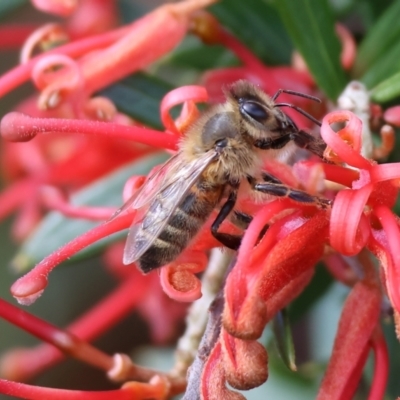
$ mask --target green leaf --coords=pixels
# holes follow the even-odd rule
[[[268,64],[289,64],[293,47],[285,29],[274,7],[261,0],[228,0],[221,0],[209,9],[225,27],[229,29],[232,33],[248,47],[263,61]]]
[[[357,56],[353,70],[354,77],[358,78],[367,72],[372,71],[371,74],[374,74],[373,69],[375,64],[381,61],[384,64],[388,62],[391,55],[390,53],[399,41],[400,37],[400,26],[399,22],[400,8],[400,1],[394,1],[390,7],[388,7],[384,13],[374,25],[362,42],[358,49]],[[380,81],[375,79],[371,85],[378,83]]]
[[[274,3],[289,34],[295,44],[297,49],[302,55],[318,85],[330,99],[335,100],[346,85],[347,79],[345,74],[340,64],[340,44],[334,29],[334,19],[327,0],[275,0]]]
[[[389,78],[383,81],[372,89],[370,94],[372,102],[382,103],[387,102],[395,98],[400,96],[400,71]]]
[[[129,0],[117,0],[117,4],[119,11],[119,15],[121,20],[125,25],[133,21],[142,17],[149,11],[149,6],[144,3],[146,2],[140,2]],[[155,8],[154,2],[150,7],[151,8]]]
[[[137,73],[101,91],[101,95],[105,96],[111,99],[116,106],[118,110],[130,116],[134,119],[154,128],[162,129],[163,126],[160,119],[160,104],[161,100],[168,92],[175,87],[151,75],[143,73]]]
[[[20,7],[28,3],[28,1],[26,0],[1,0],[0,3],[0,19],[3,19],[7,17],[10,13],[15,11],[16,10]]]
[[[364,6],[369,9],[370,17],[371,22],[375,23],[388,8],[389,7],[393,4],[393,0],[382,0],[378,1],[374,0],[363,0],[362,4],[366,5]],[[360,7],[360,3],[359,5],[360,0],[356,0],[357,8],[359,9]],[[371,28],[371,26],[367,26],[366,29]]]
[[[42,221],[33,233],[22,245],[18,253],[12,263],[13,268],[18,272],[23,272],[30,268],[61,246],[96,226],[99,222],[88,221],[79,219],[70,219],[57,212],[50,212]],[[134,175],[145,175],[155,166],[165,161],[168,157],[163,153],[157,153],[143,158],[132,163],[124,166],[92,183],[72,196],[70,200],[73,205],[80,206],[120,206],[122,202],[121,196],[124,185],[128,178]],[[85,258],[95,253],[99,253],[104,247],[126,235],[126,232],[122,232],[103,239],[83,250],[74,257],[75,260]]]
[[[278,351],[285,365],[292,371],[296,371],[297,369],[295,361],[295,351],[292,333],[289,318],[286,309],[282,309],[274,318],[272,327],[276,340]]]
[[[395,43],[371,65],[369,67],[365,74],[361,77],[361,81],[368,87],[366,88],[372,88],[398,72],[400,72],[400,35],[396,43]]]
[[[330,1],[329,3],[332,9],[332,12],[334,12],[336,18],[349,14],[355,5],[356,0],[333,0],[335,1]]]

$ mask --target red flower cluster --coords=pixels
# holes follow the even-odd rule
[[[282,87],[305,93],[314,93],[314,83],[308,72],[288,67],[268,68],[211,17],[198,11],[213,0],[189,0],[163,6],[128,26],[76,40],[31,58],[32,52],[41,42],[60,38],[60,32],[51,27],[37,32],[28,40],[21,65],[0,78],[0,96],[31,78],[40,92],[37,101],[40,111],[29,100],[19,111],[8,114],[1,121],[1,136],[12,143],[4,147],[4,166],[14,183],[0,196],[0,216],[19,208],[21,212],[14,229],[18,238],[26,237],[40,218],[39,207],[43,205],[69,216],[107,221],[53,252],[12,286],[12,294],[22,304],[32,304],[48,285],[48,274],[60,263],[96,241],[129,227],[134,213],[125,212],[110,220],[114,208],[73,207],[61,189],[67,187],[68,194],[130,160],[139,159],[153,150],[143,145],[174,151],[181,136],[199,114],[195,102],[218,101],[224,84],[244,78],[258,84],[270,95]],[[315,160],[299,161],[292,167],[269,161],[264,168],[286,184],[335,199],[332,208],[326,209],[282,199],[256,204],[247,198],[240,200],[240,207],[255,216],[244,235],[235,263],[223,287],[224,303],[220,310],[221,326],[217,330],[201,366],[196,393],[203,399],[224,398],[240,399],[242,395],[227,388],[226,383],[237,389],[250,389],[263,383],[268,378],[268,357],[265,349],[258,341],[267,323],[303,291],[312,278],[316,263],[322,258],[336,279],[352,288],[344,306],[332,356],[318,395],[319,399],[350,399],[357,387],[370,349],[375,353],[374,379],[370,391],[370,399],[383,399],[388,371],[388,358],[385,341],[379,325],[380,308],[383,297],[387,294],[393,307],[398,332],[400,328],[400,259],[397,253],[400,234],[398,217],[391,211],[399,194],[400,164],[379,164],[362,155],[363,128],[360,119],[349,111],[333,111],[323,118],[321,136],[328,146],[324,156],[330,163]],[[213,263],[208,258],[208,251],[219,245],[210,232],[211,217],[196,238],[178,259],[161,269],[160,274],[141,275],[135,268],[122,266],[122,250],[120,242],[106,249],[105,258],[111,272],[120,279],[120,286],[99,304],[63,331],[1,300],[0,316],[49,343],[33,349],[10,353],[3,361],[3,371],[13,380],[24,380],[59,361],[63,357],[55,348],[105,371],[112,380],[125,383],[119,390],[104,392],[79,392],[42,388],[0,379],[0,392],[30,399],[129,399],[162,398],[185,391],[187,366],[194,359],[184,354],[176,371],[166,374],[136,366],[124,355],[109,356],[87,343],[135,308],[140,310],[150,322],[154,338],[160,341],[170,334],[183,309],[159,291],[158,280],[170,298],[185,302],[197,300],[205,289],[196,274],[202,271],[209,272]],[[108,99],[92,97],[93,93],[133,72],[146,67],[171,50],[190,29],[208,42],[219,43],[232,50],[243,63],[241,67],[211,71],[203,77],[204,86],[185,86],[170,92],[162,101],[160,108],[165,133],[143,127],[118,112]],[[77,6],[77,1],[37,1],[37,7],[63,15],[71,13]],[[338,31],[344,43],[343,63],[350,65],[354,55],[354,42],[340,26]],[[128,198],[144,182],[144,177],[134,177],[125,184],[124,197]],[[81,4],[108,15],[103,1],[87,0]],[[184,104],[179,118],[174,122],[169,112],[176,104]],[[397,123],[396,108],[385,114],[386,121]],[[380,274],[372,263],[371,253],[380,261]],[[297,113],[290,116],[303,127],[306,123]],[[298,106],[310,108],[307,100],[298,98]],[[226,222],[223,229],[229,233],[237,228]],[[342,256],[355,256],[351,268]],[[105,29],[114,23],[112,18],[105,22]],[[324,109],[315,109],[311,112],[322,115]],[[60,143],[70,151],[60,152]],[[262,235],[266,224],[270,228]]]

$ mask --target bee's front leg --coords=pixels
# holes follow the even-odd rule
[[[291,137],[289,134],[282,132],[281,136],[280,136],[276,138],[268,138],[259,139],[254,142],[254,146],[258,148],[263,150],[274,149],[280,149],[282,148],[293,139]]]
[[[323,160],[323,155],[325,150],[327,146],[326,143],[321,140],[323,139],[317,138],[306,132],[302,130],[297,131],[292,133],[291,138],[295,144],[299,147],[307,150],[316,155]]]
[[[248,177],[248,181],[253,189],[254,190],[274,196],[279,197],[287,197],[295,201],[302,203],[314,204],[320,208],[325,209],[329,208],[332,204],[332,201],[327,199],[312,195],[302,190],[296,189],[291,188],[284,184],[276,178],[264,172],[262,176],[264,181],[265,182],[258,182],[252,177]]]

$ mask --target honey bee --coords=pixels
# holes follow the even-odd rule
[[[262,174],[263,182],[258,182],[254,176],[259,174],[264,158],[280,158],[294,152],[296,145],[321,156],[326,145],[304,131],[299,130],[291,118],[282,111],[280,107],[287,106],[292,107],[318,124],[319,122],[300,108],[287,103],[275,103],[275,99],[283,92],[320,101],[312,96],[285,90],[280,90],[271,98],[255,85],[241,79],[224,91],[226,102],[213,107],[198,119],[181,140],[177,154],[168,160],[158,171],[154,173],[123,207],[119,212],[132,208],[136,210],[136,216],[130,229],[124,250],[123,263],[127,265],[136,262],[140,269],[145,273],[169,263],[177,258],[203,226],[213,210],[220,206],[219,212],[211,227],[211,232],[224,246],[234,249],[239,248],[241,237],[219,232],[219,227],[234,208],[239,187],[246,182],[253,190],[276,196],[286,196],[298,202],[315,203],[321,207],[329,207],[330,201],[313,196],[303,191],[289,188],[271,175]]]

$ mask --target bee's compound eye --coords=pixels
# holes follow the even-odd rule
[[[246,101],[241,104],[241,111],[246,113],[248,115],[255,120],[261,122],[265,121],[268,117],[268,113],[267,112],[263,106],[253,101]]]
[[[216,149],[221,149],[225,148],[228,144],[228,141],[225,137],[224,139],[219,139],[221,140],[216,141],[215,145]]]

